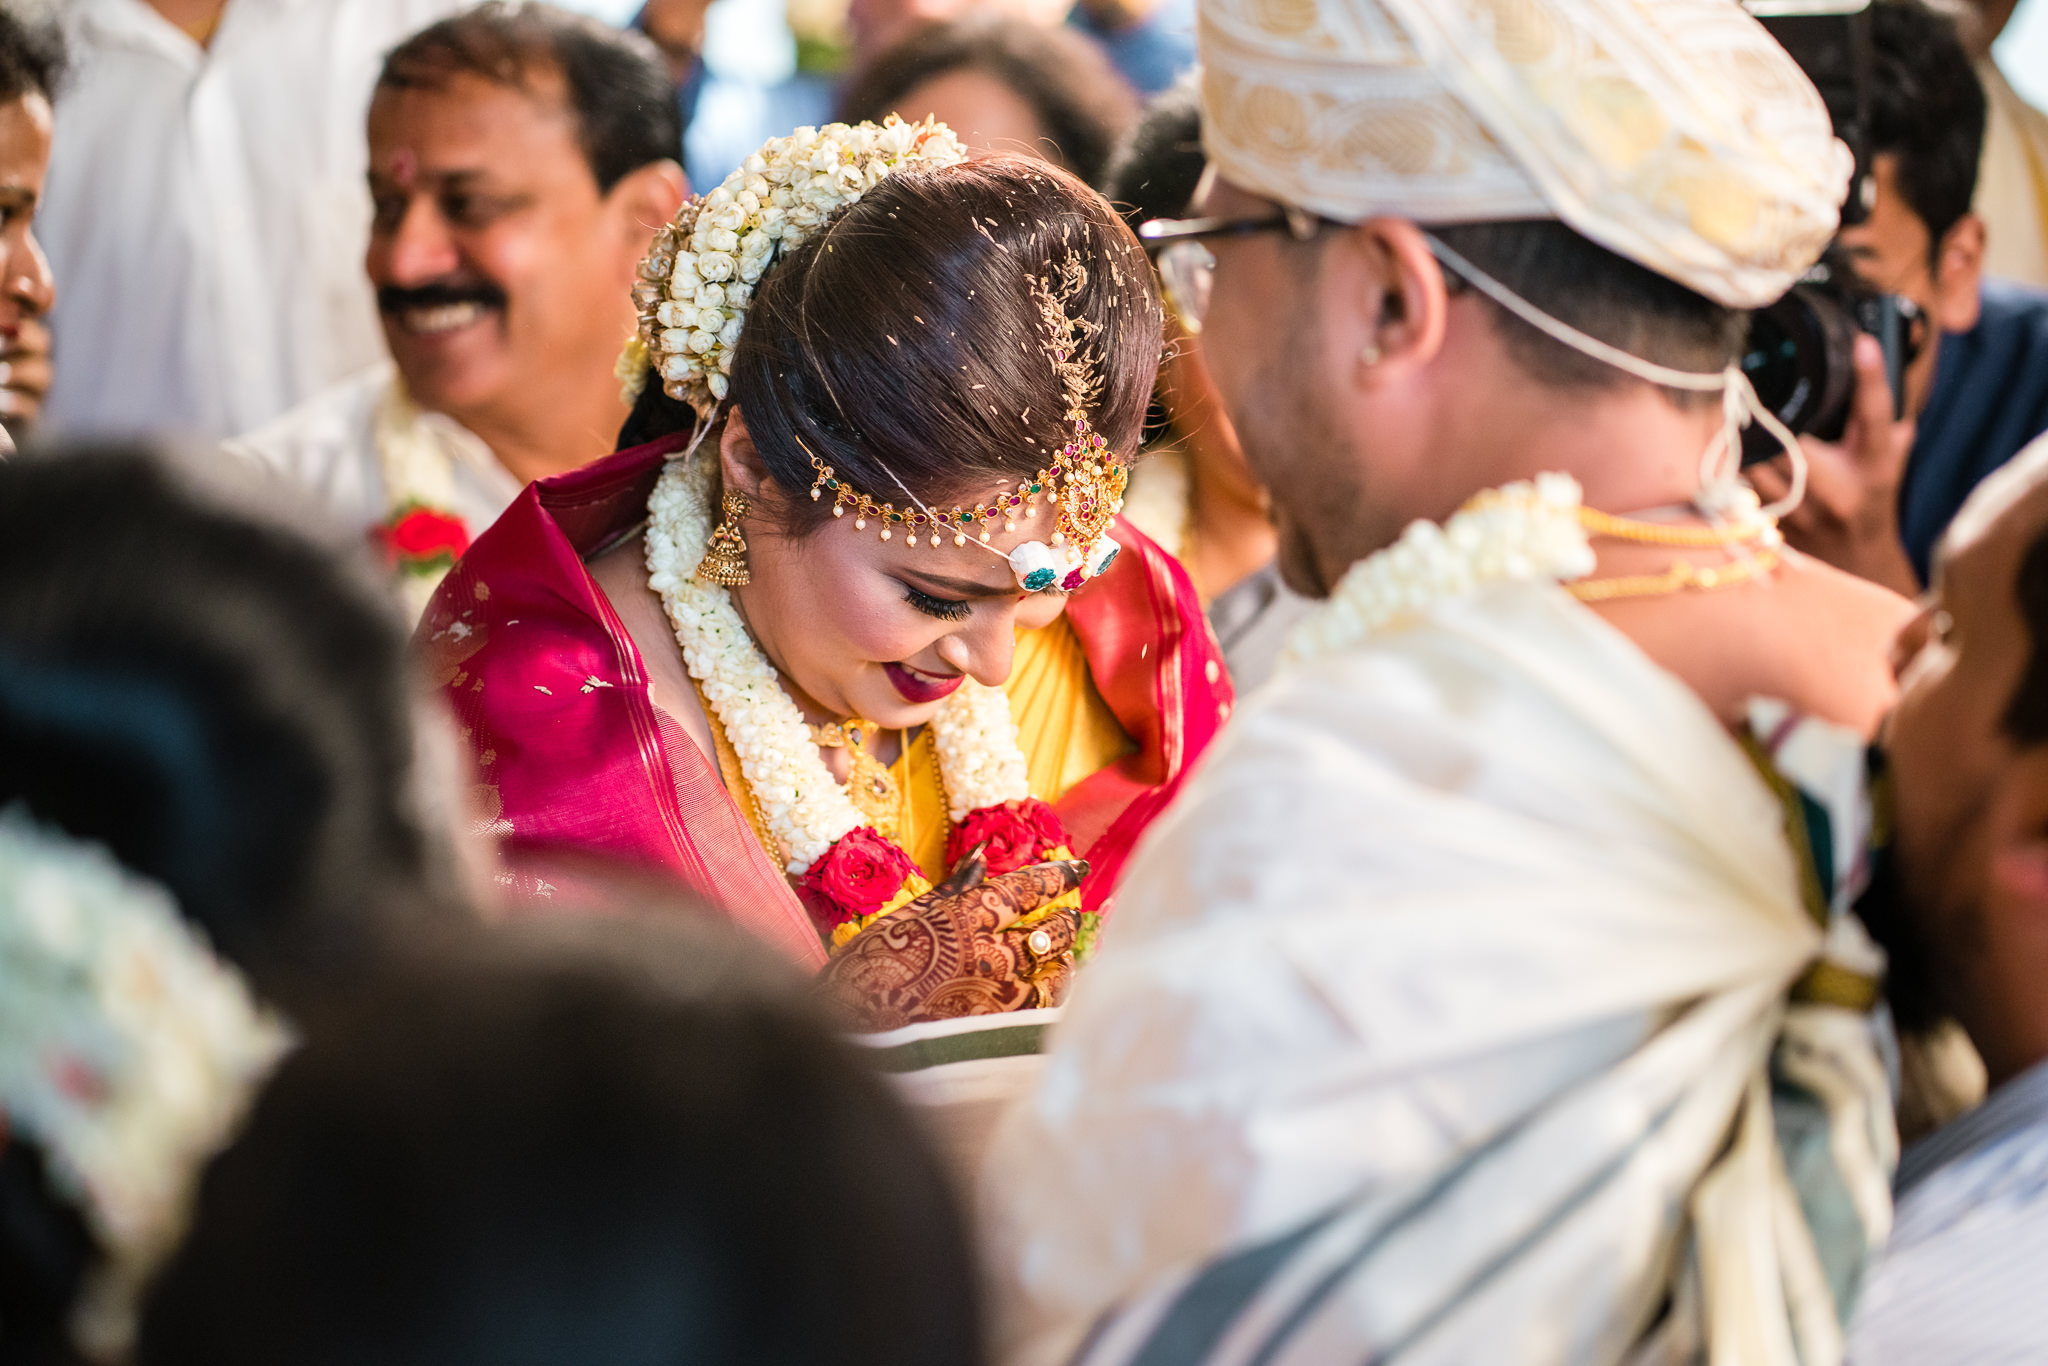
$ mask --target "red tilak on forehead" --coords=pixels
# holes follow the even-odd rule
[[[392,156],[389,171],[391,177],[403,188],[410,189],[418,171],[418,161],[415,153],[410,148],[400,148]]]

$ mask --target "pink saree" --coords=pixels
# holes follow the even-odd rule
[[[618,860],[671,877],[792,958],[812,969],[826,961],[822,942],[783,875],[757,841],[710,759],[651,702],[643,660],[583,562],[637,528],[663,463],[686,443],[675,435],[530,486],[446,576],[420,624],[418,642],[456,714],[506,850],[573,850]],[[1137,748],[1074,786],[1055,804],[1078,850],[1094,867],[1083,893],[1089,909],[1104,910],[1137,839],[1174,794],[1231,709],[1232,695],[1217,646],[1183,569],[1134,528],[1121,522],[1113,533],[1126,550],[1112,568],[1072,598],[1066,610],[1097,689]]]

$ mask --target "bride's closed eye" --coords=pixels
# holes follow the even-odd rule
[[[919,612],[943,621],[958,622],[966,620],[972,614],[972,603],[965,601],[935,597],[905,584],[905,601]]]

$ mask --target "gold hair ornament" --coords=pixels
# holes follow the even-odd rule
[[[923,504],[885,465],[884,469],[910,502],[904,509],[853,488],[798,439],[817,476],[809,492],[814,501],[831,492],[835,519],[852,512],[858,531],[876,521],[879,539],[889,542],[902,529],[914,546],[925,536],[935,549],[948,531],[957,547],[973,542],[1006,559],[1024,591],[1073,590],[1106,570],[1121,548],[1106,532],[1121,509],[1128,473],[1088,421],[1088,409],[1101,398],[1100,357],[1095,341],[1101,325],[1076,314],[1070,307],[1089,282],[1085,264],[1070,254],[1051,279],[1031,282],[1045,334],[1045,348],[1059,382],[1073,435],[1051,462],[1029,479],[983,503],[940,511]],[[1025,520],[1036,520],[1040,497],[1058,510],[1050,540],[1025,542],[1006,555],[985,545],[998,519],[1013,533],[1020,510]]]

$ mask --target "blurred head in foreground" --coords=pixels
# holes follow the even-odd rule
[[[1866,898],[1862,913],[1891,955],[1890,995],[1902,1023],[1910,1027],[1953,1016],[1980,1052],[1994,1087],[2048,1056],[2048,1005],[2038,987],[2048,968],[2048,442],[2039,440],[1977,488],[1936,553],[1934,584],[1923,613],[1901,645],[1901,696],[1886,737],[1895,794],[1895,839],[1890,867]]]
[[[285,1040],[284,1014],[314,989],[342,989],[367,964],[377,911],[408,918],[454,903],[452,863],[421,817],[414,748],[413,696],[399,627],[376,593],[318,547],[281,528],[207,504],[142,451],[77,449],[0,461],[0,1362],[69,1362],[79,1350],[118,1354],[132,1323],[133,1294],[175,1239],[186,1193]]]
[[[279,1070],[238,1143],[208,1173],[188,1240],[157,1286],[145,1318],[139,1360],[149,1365],[446,1366],[841,1363],[855,1366],[965,1366],[980,1359],[975,1277],[969,1244],[938,1164],[903,1110],[762,953],[717,926],[606,920],[525,922],[492,941],[423,958],[307,1025],[308,1042]]]
[[[128,869],[161,885],[220,953],[250,974],[266,995],[288,989],[284,979],[333,974],[340,958],[361,947],[374,911],[397,913],[454,897],[453,870],[418,767],[415,688],[399,621],[368,581],[326,550],[283,527],[214,505],[185,487],[145,450],[67,449],[0,464],[0,807],[18,803],[37,819],[107,848]]]

